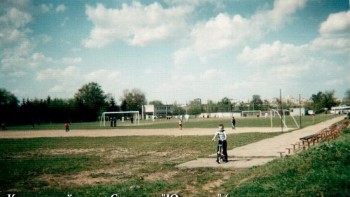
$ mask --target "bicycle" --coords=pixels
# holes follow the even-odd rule
[[[224,157],[225,155],[223,153],[223,141],[218,141],[217,146],[217,160],[216,160],[219,165],[222,161],[224,161]]]

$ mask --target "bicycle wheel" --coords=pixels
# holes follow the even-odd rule
[[[218,144],[217,153],[217,163],[219,163],[219,164],[223,161],[222,152],[222,145],[220,144]]]

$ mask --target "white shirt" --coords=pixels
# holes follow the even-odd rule
[[[227,139],[227,134],[226,136],[225,130],[220,130],[222,131],[217,131],[215,134],[213,139],[215,139],[217,136],[217,139],[223,141]]]

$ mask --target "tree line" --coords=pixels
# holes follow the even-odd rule
[[[95,82],[91,82],[84,85],[75,93],[73,98],[64,99],[60,98],[52,98],[49,96],[45,99],[22,99],[20,102],[15,95],[4,88],[0,88],[0,122],[9,125],[31,124],[73,122],[82,122],[97,121],[101,113],[105,111],[142,111],[142,105],[148,104],[145,95],[140,89],[124,90],[123,95],[120,99],[121,103],[119,106],[114,97],[110,94],[103,91],[100,85]],[[200,99],[196,99],[190,102],[185,106],[180,105],[175,102],[173,105],[172,115],[182,115],[184,114],[197,115],[201,113],[226,112],[249,110],[259,110],[266,111],[272,108],[275,109],[280,106],[280,101],[277,97],[273,102],[261,99],[260,95],[253,95],[249,102],[238,102],[227,97],[222,98],[220,101],[216,102],[209,100],[206,104],[202,104]],[[333,106],[341,104],[350,105],[350,88],[345,93],[344,99],[340,102],[334,96],[334,90],[330,91],[320,92],[313,94],[310,98],[310,102],[303,103],[303,106],[313,110],[317,113],[321,113]],[[284,109],[288,109],[291,107],[300,107],[296,104],[285,101],[282,104]],[[149,102],[149,104],[162,105],[162,101],[157,100]]]
[[[12,93],[3,88],[0,88],[0,123],[8,125],[13,125],[30,124],[34,126],[35,124],[50,123],[75,122],[84,122],[97,121],[101,113],[105,111],[118,111],[141,110],[142,105],[146,104],[146,99],[144,93],[137,89],[129,90],[124,90],[124,94],[120,106],[116,103],[115,98],[110,94],[105,94],[100,85],[95,82],[91,82],[82,86],[75,94],[73,98],[64,99],[60,98],[52,98],[49,96],[45,99],[28,99],[30,98],[20,100]]]

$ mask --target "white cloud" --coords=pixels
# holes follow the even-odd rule
[[[263,28],[270,29],[274,30],[286,24],[290,20],[290,16],[300,9],[303,8],[308,0],[297,0],[299,1],[291,0],[275,0],[274,3],[273,9],[268,11],[261,11],[263,12],[257,14],[253,17],[256,24],[260,24],[263,25]]]
[[[269,44],[262,44],[256,48],[245,47],[243,51],[237,57],[238,61],[243,64],[251,67],[257,69],[262,76],[264,75],[268,78],[274,78],[282,80],[288,80],[297,79],[309,72],[310,68],[315,67],[314,65],[318,61],[313,58],[311,53],[306,45],[297,46],[290,44],[285,44],[278,41],[273,42],[275,43]],[[319,61],[316,65],[319,66]]]
[[[46,13],[50,11],[52,7],[52,4],[49,5],[45,4],[41,4],[40,6],[40,10],[42,13]]]
[[[314,50],[320,51],[324,53],[331,54],[350,54],[350,37],[338,37],[322,36],[315,39],[311,42],[310,47]]]
[[[299,92],[303,89],[313,89],[322,88],[319,90],[326,89],[333,89],[337,86],[346,84],[346,75],[344,71],[345,66],[331,60],[332,58],[340,56],[334,56],[330,59],[326,58],[324,54],[329,55],[322,47],[315,51],[315,40],[308,44],[302,45],[295,45],[276,41],[271,44],[262,44],[255,48],[245,47],[244,49],[237,57],[239,64],[244,65],[255,73],[253,76],[248,76],[246,84],[240,84],[241,90],[245,85],[248,89],[250,85],[256,89],[274,89],[283,88],[291,92]],[[250,81],[254,81],[260,87],[254,86]],[[330,46],[330,42],[325,44]],[[338,44],[342,46],[344,44]]]
[[[271,44],[262,44],[256,48],[245,47],[242,52],[242,53],[237,56],[237,59],[242,62],[246,65],[250,66],[254,66],[269,65],[274,66],[285,65],[293,62],[297,62],[304,61],[307,57],[306,46],[296,46],[288,43],[284,44],[279,41],[276,41]]]
[[[304,7],[306,0],[297,1],[291,0],[275,0],[274,3],[273,9],[269,10],[262,10],[258,11],[250,17],[244,17],[240,15],[230,15],[225,13],[221,13],[205,22],[197,24],[192,30],[189,43],[189,46],[185,47],[174,53],[174,60],[184,62],[186,57],[190,57],[196,54],[201,60],[205,60],[209,57],[227,50],[234,47],[238,47],[250,42],[258,40],[265,36],[270,31],[274,31],[285,25],[296,11]]]
[[[53,68],[46,69],[42,71],[37,74],[37,80],[43,82],[45,82],[48,86],[52,86],[48,89],[48,93],[51,93],[59,95],[74,95],[74,94],[82,83],[80,79],[81,79],[82,74],[80,70],[76,67],[72,66],[68,66],[68,67],[61,69],[51,69]]]
[[[2,71],[9,74],[13,71],[15,71],[22,70],[27,68],[28,62],[31,62],[31,53],[34,47],[32,43],[26,38],[24,38],[23,41],[18,43],[14,43],[14,46],[5,48],[2,52],[1,67]]]
[[[239,15],[236,15],[231,17],[227,14],[220,14],[203,24],[198,25],[192,30],[191,37],[193,40],[194,47],[199,53],[204,54],[223,50],[233,46],[237,46],[246,40],[250,40],[259,37],[260,33],[256,34],[257,32],[253,30],[250,21],[244,18]]]
[[[189,58],[194,56],[195,54],[192,48],[183,48],[178,50],[173,54],[174,64],[176,67],[180,67],[186,63]]]
[[[95,47],[100,48],[119,40],[124,41],[131,45],[144,46],[152,42],[163,40],[179,36],[179,32],[185,31],[186,25],[185,18],[189,11],[190,10],[179,7],[163,8],[159,3],[154,3],[147,6],[135,2],[130,5],[123,4],[121,9],[109,9],[99,3],[95,8],[90,6],[86,6],[86,14],[95,27],[91,30],[89,38],[83,41],[84,47],[95,48]]]
[[[72,58],[63,58],[62,61],[64,64],[69,65],[74,65],[78,64],[82,62],[82,58],[80,57],[76,57]]]
[[[200,75],[200,79],[204,81],[210,81],[208,80],[212,81],[210,80],[220,79],[222,77],[223,73],[217,69],[209,69],[207,70],[203,73]]]
[[[342,12],[330,14],[326,20],[326,21],[322,22],[319,29],[320,37],[316,38],[310,43],[310,47],[314,50],[320,51],[325,54],[341,54],[348,55],[350,52],[350,11]],[[350,57],[348,56],[349,61],[350,63]]]
[[[166,3],[170,5],[183,6],[187,6],[194,7],[192,8],[198,7],[202,5],[206,5],[211,4],[215,6],[214,8],[217,10],[218,9],[223,9],[225,8],[224,1],[226,0],[189,0],[165,0]]]
[[[29,13],[25,12],[22,11],[14,7],[12,7],[7,10],[5,15],[0,17],[0,24],[5,25],[10,25],[14,27],[15,28],[23,27],[24,26],[30,22],[32,21],[32,17]]]
[[[43,34],[38,36],[40,42],[44,44],[48,43],[48,42],[52,41],[52,37],[46,34]]]
[[[33,68],[36,68],[43,65],[43,64],[48,65],[46,64],[50,64],[54,62],[52,58],[48,57],[47,58],[44,54],[40,53],[33,53],[28,64],[29,65]]]
[[[32,52],[36,45],[30,40],[29,36],[32,31],[26,26],[31,23],[33,19],[31,14],[27,11],[29,6],[29,2],[25,1],[18,1],[14,2],[10,1],[5,1],[2,7],[0,7],[0,13],[3,15],[0,15],[0,45],[3,47],[0,51],[1,60],[0,64],[0,68],[1,72],[7,76],[15,76],[19,77],[23,74],[20,73],[26,73],[29,64],[32,63]]]
[[[119,81],[121,78],[121,73],[117,71],[113,71],[104,69],[101,69],[94,71],[87,74],[85,78],[88,80],[86,81],[102,81],[106,83],[114,83],[119,82]]]
[[[60,82],[69,81],[68,79],[73,80],[77,78],[81,77],[81,73],[79,69],[77,67],[71,66],[69,66],[63,69],[57,69],[49,68],[38,72],[37,75],[36,79],[40,81],[56,81]]]
[[[56,7],[56,11],[57,13],[62,12],[66,12],[64,11],[68,8],[63,4],[61,4]]]
[[[84,72],[76,66],[68,66],[64,68],[49,68],[42,70],[38,72],[36,78],[39,82],[43,82],[49,87],[47,92],[57,94],[72,95],[84,84],[93,81],[98,83],[106,93],[111,93],[115,94],[119,90],[127,88],[127,83],[124,81],[127,81],[123,75],[119,71],[113,70],[102,69],[94,70],[90,72]]]
[[[350,11],[346,11],[348,12],[341,12],[332,14],[328,16],[327,20],[322,23],[320,27],[319,31],[321,35],[338,34],[347,34],[348,38],[350,34]]]

